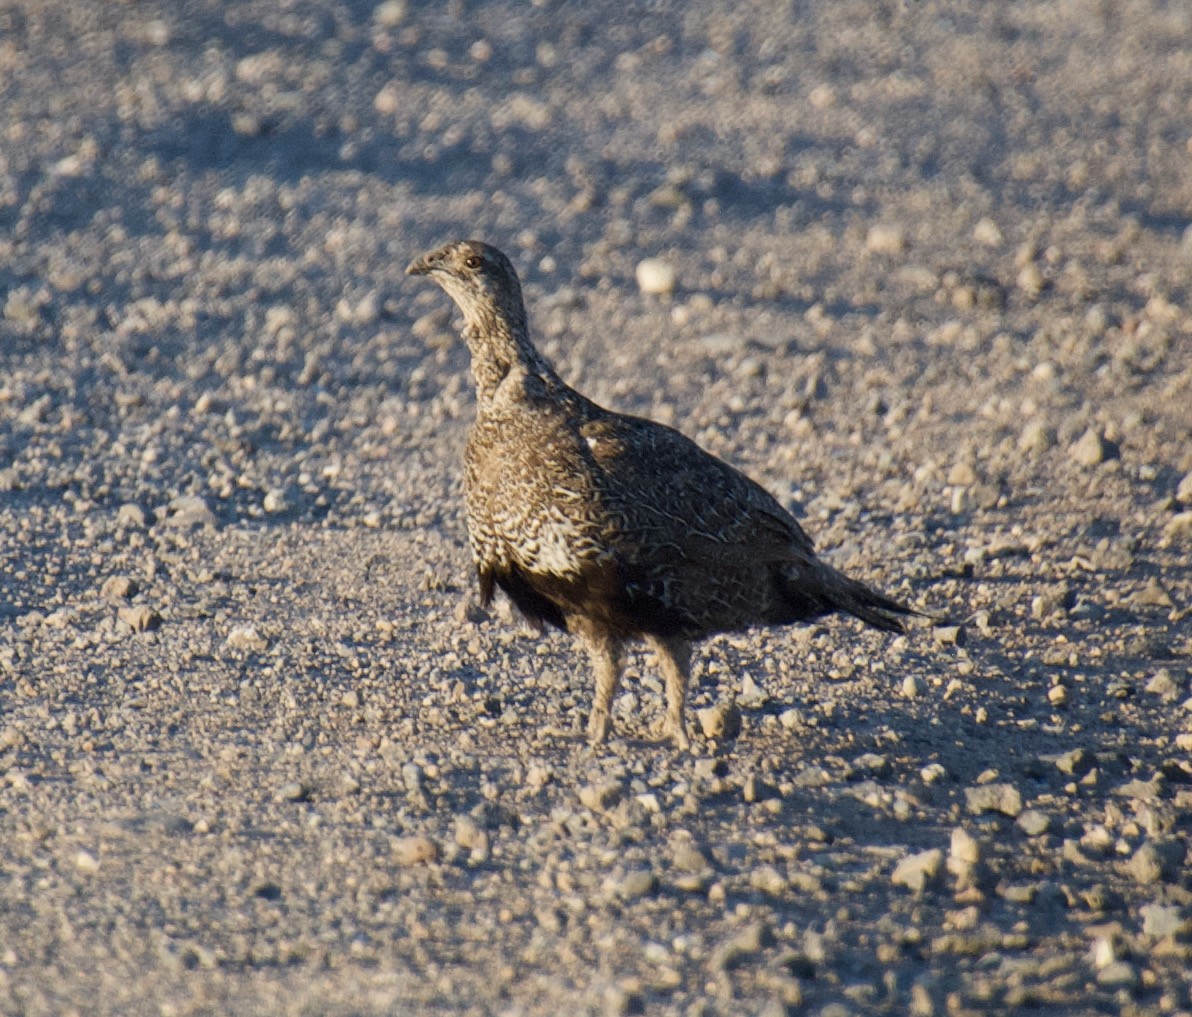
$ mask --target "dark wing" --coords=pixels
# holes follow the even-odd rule
[[[644,419],[600,412],[581,427],[606,520],[603,539],[613,552],[623,578],[625,611],[638,619],[646,631],[695,635],[790,618],[790,604],[776,583],[782,572],[816,569],[813,545],[798,523],[759,485],[673,429]]]

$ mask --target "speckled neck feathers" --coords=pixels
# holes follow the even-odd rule
[[[562,385],[556,374],[531,343],[520,284],[513,266],[498,249],[479,241],[461,241],[444,246],[413,261],[407,270],[412,275],[427,275],[454,300],[464,317],[463,336],[471,354],[471,364],[481,412],[491,403],[503,381],[512,376],[540,379],[548,389]]]
[[[553,369],[532,344],[529,336],[525,310],[519,290],[504,301],[469,298],[461,299],[444,286],[455,299],[466,319],[462,334],[471,355],[471,370],[476,387],[478,403],[482,412],[490,405],[501,385],[514,371],[526,378],[538,378],[548,387],[562,384]]]

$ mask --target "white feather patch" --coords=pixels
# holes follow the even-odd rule
[[[574,575],[580,570],[580,560],[575,551],[583,539],[579,529],[571,520],[551,518],[544,522],[535,535],[532,563],[532,570],[562,576]]]

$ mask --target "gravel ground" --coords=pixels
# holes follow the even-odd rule
[[[1159,1],[734,3],[460,2],[14,0],[0,7],[0,1013],[17,1015],[730,1014],[1168,1014],[1192,1012],[1192,571],[1192,7]],[[585,749],[588,667],[562,635],[533,639],[506,610],[478,610],[460,515],[460,457],[473,402],[464,351],[442,296],[401,276],[411,255],[460,235],[493,240],[519,264],[539,341],[567,379],[606,404],[674,423],[796,507],[823,551],[870,582],[948,619],[892,640],[845,621],[710,640],[700,652],[693,706],[743,722],[737,737],[698,738],[689,757],[647,739],[662,688],[635,656],[607,751]]]

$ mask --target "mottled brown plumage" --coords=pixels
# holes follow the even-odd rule
[[[603,409],[566,385],[532,345],[519,283],[512,265],[500,251],[479,241],[451,243],[410,263],[408,273],[428,276],[452,297],[461,310],[478,398],[477,416],[467,445],[465,491],[469,539],[484,603],[499,586],[527,617],[573,631],[587,647],[596,676],[596,693],[587,733],[597,744],[608,735],[610,707],[619,683],[625,641],[640,637],[654,649],[666,682],[667,707],[661,730],[683,748],[688,745],[684,713],[692,641],[717,633],[767,624],[786,624],[842,610],[888,632],[903,629],[898,616],[913,611],[818,560],[803,528],[763,488],[668,426]]]

